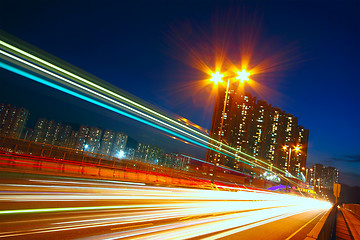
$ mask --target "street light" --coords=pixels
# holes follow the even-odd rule
[[[305,170],[305,182],[308,183],[308,178],[307,180],[308,175],[308,171],[309,169],[305,167],[302,167],[302,170]]]
[[[220,150],[222,145],[222,140],[221,138],[223,130],[223,127],[226,109],[228,96],[231,77],[227,77],[227,85],[225,95],[224,104],[222,112],[221,122],[220,124],[219,139],[220,143],[219,148]],[[240,83],[244,83],[245,81],[249,81],[249,75],[251,74],[244,69],[241,72],[237,70],[237,74],[236,79],[240,81]],[[211,73],[212,78],[209,80],[212,82],[216,85],[223,82],[223,80],[224,74],[222,74],[218,71],[214,72],[216,73]],[[217,159],[215,156],[214,163],[214,167],[213,172],[212,183],[214,182],[215,174],[217,163]]]
[[[249,77],[250,73],[248,71],[247,73],[245,69],[244,69],[240,72],[241,71],[237,71],[238,77],[237,75],[236,79],[239,79],[241,83],[244,83],[245,81],[249,81]]]
[[[219,73],[219,71],[215,72],[217,73],[211,73],[212,79],[211,77],[210,81],[214,82],[215,85],[219,84],[217,83],[221,83],[223,82],[222,78],[224,75]]]

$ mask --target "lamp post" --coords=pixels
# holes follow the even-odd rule
[[[290,161],[291,157],[292,149],[293,148],[289,147],[289,152],[288,159],[287,170],[290,174],[289,169],[290,171]],[[297,147],[294,147],[294,149],[296,152],[300,151],[300,147],[299,146],[295,146]],[[284,150],[286,151],[288,147],[286,144],[284,147],[283,145],[283,150]]]
[[[231,78],[232,77],[228,77],[227,80],[225,95],[224,104],[222,111],[220,126],[218,139],[220,143],[218,149],[221,149],[222,143],[222,139],[221,137],[223,133],[223,127],[226,109],[228,96]],[[240,83],[244,83],[245,81],[249,81],[249,75],[251,74],[244,69],[241,72],[237,70],[237,74],[236,79],[240,81]],[[212,77],[210,80],[211,81],[216,85],[223,82],[222,78],[225,76],[218,71],[214,73],[211,73]],[[215,157],[214,160],[214,164],[212,180],[211,182],[214,183],[216,168],[217,164],[217,157]],[[217,154],[215,155],[219,154],[221,153],[215,153]]]
[[[309,169],[305,167],[302,167],[302,170],[305,170],[305,183],[308,183],[307,179],[308,175],[308,171]]]

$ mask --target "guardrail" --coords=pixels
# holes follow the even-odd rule
[[[198,187],[200,186],[209,187],[209,182],[204,181],[185,175],[181,177],[175,177],[166,173],[157,173],[149,171],[130,169],[120,169],[101,166],[94,164],[84,163],[73,161],[52,159],[41,157],[22,155],[3,152],[4,153],[0,153],[0,170],[4,171],[19,171],[27,173],[55,174],[62,176],[77,175],[77,176],[81,175],[89,177],[98,177],[108,179],[124,179],[137,182],[168,184],[183,186],[189,186]]]
[[[360,240],[360,205],[358,204],[343,204],[343,208],[341,210],[342,212],[347,225],[354,240]]]
[[[111,156],[95,153],[75,149],[52,145],[49,144],[37,143],[25,140],[0,136],[0,151],[16,154],[24,154],[30,156],[37,156],[52,159],[61,160],[65,161],[66,160],[72,161],[83,164],[89,164],[103,167],[121,169],[129,169],[147,171],[158,173],[167,173],[176,176],[183,176],[189,174],[190,172],[178,169],[146,163],[143,159],[121,159]],[[196,172],[192,171],[190,175],[197,175],[202,176],[200,172]]]
[[[350,211],[360,219],[360,204],[343,204],[343,208],[344,208]]]
[[[305,239],[306,240],[316,239],[321,240],[325,240],[332,239],[335,237],[336,233],[336,222],[337,212],[338,210],[337,205],[334,205],[320,220],[315,226]]]
[[[0,167],[3,168],[25,169],[34,171],[50,171],[59,173],[88,175],[102,177],[108,172],[107,177],[111,175],[120,177],[120,173],[113,173],[109,175],[109,171],[116,170],[122,172],[122,176],[126,178],[135,172],[138,173],[137,177],[132,177],[132,179],[145,180],[139,174],[144,172],[156,176],[166,175],[176,179],[191,180],[197,179],[199,186],[205,182],[210,185],[210,179],[206,179],[207,176],[204,176],[201,171],[186,171],[147,163],[142,159],[137,159],[133,160],[127,159],[120,159],[115,157],[94,153],[58,146],[33,142],[25,140],[0,136]],[[242,178],[228,174],[223,174],[219,172],[216,177],[216,181],[221,185],[220,181],[231,182],[233,186],[241,186],[249,182]],[[263,180],[262,184],[252,184],[253,187],[263,188],[265,184]],[[149,179],[148,175],[145,179]]]

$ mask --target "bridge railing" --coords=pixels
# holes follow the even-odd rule
[[[359,218],[360,218],[360,204],[345,204],[344,202],[343,207],[344,208],[350,211],[354,214]]]
[[[113,169],[118,169],[124,171],[139,171],[150,172],[158,174],[166,174],[175,177],[185,179],[201,179],[205,181],[210,181],[203,174],[201,169],[192,168],[185,170],[166,167],[147,163],[142,159],[138,158],[130,159],[121,159],[111,156],[95,153],[69,148],[42,143],[39,143],[21,139],[11,138],[3,136],[0,136],[0,151],[16,154],[22,154],[31,157],[36,157],[36,156],[44,158],[52,159],[57,162],[73,161],[77,165],[87,165],[95,167],[99,167]],[[240,185],[249,183],[246,179],[231,175],[218,173],[216,177],[216,181],[225,181]],[[263,187],[264,183],[262,184],[253,184],[253,186],[259,187]]]
[[[320,220],[315,226],[305,239],[305,240],[309,240],[314,239],[323,240],[334,239],[335,235],[336,223],[336,219],[338,210],[337,205],[334,205]]]

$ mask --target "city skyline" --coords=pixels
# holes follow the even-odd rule
[[[302,118],[303,125],[310,129],[308,162],[334,166],[342,170],[344,181],[354,185],[359,183],[359,154],[356,145],[358,141],[354,133],[358,132],[359,106],[356,92],[359,86],[358,80],[356,49],[358,23],[355,10],[358,3],[354,1],[346,1],[340,5],[332,1],[324,3],[292,3],[250,4],[249,8],[258,10],[261,14],[252,16],[262,18],[263,28],[258,29],[262,34],[260,40],[265,44],[253,54],[258,58],[266,57],[268,48],[279,48],[277,44],[272,45],[267,39],[280,38],[285,45],[300,42],[295,48],[301,47],[298,53],[303,56],[289,62],[283,70],[253,79],[267,86],[254,95],[297,116]],[[30,20],[25,22],[9,21],[2,21],[2,29],[77,66],[153,103],[187,118],[203,127],[208,128],[212,105],[206,105],[207,95],[202,92],[181,92],[184,98],[179,97],[176,90],[189,85],[192,81],[208,77],[194,71],[185,64],[169,57],[175,49],[174,44],[166,39],[168,34],[174,26],[187,37],[191,46],[196,30],[196,25],[200,25],[205,32],[211,32],[211,26],[205,24],[216,15],[214,4],[193,4],[190,9],[188,3],[178,4],[177,10],[162,2],[148,7],[154,10],[161,5],[164,10],[155,17],[146,12],[141,12],[139,21],[122,10],[124,21],[110,14],[96,23],[88,19],[90,24],[102,29],[98,35],[94,36],[91,30],[85,27],[82,31],[76,31],[82,26],[67,24],[67,30],[61,27],[63,23],[50,20],[44,23],[43,18],[49,18],[49,11],[56,20],[61,16],[59,12],[66,12],[65,4],[54,7],[54,3],[46,3],[41,9],[23,1],[24,9],[34,9],[36,18],[29,17],[30,13],[20,12]],[[5,86],[0,92],[8,103],[16,93],[17,84],[10,79],[5,79],[9,74],[2,72],[1,84]],[[80,7],[90,15],[98,9],[92,4]],[[136,4],[126,3],[121,8],[113,6],[113,9],[123,9],[138,10]],[[29,98],[34,95],[23,90],[25,98],[14,101],[40,102]],[[139,35],[139,41],[135,48],[129,47],[134,35]],[[228,4],[219,4],[220,16],[230,8]],[[78,16],[70,13],[64,22],[73,22]],[[343,18],[336,20],[332,17],[339,12],[343,13]],[[9,15],[16,15],[10,10],[2,16],[12,19]],[[235,9],[246,10],[241,4],[235,4]],[[4,7],[10,9],[12,2],[6,2]],[[115,32],[110,41],[105,40],[108,35]],[[99,45],[102,51],[90,51]],[[127,32],[131,37],[123,36],[122,31]],[[46,28],[46,34],[37,34]],[[80,118],[74,110],[74,118]],[[121,79],[135,79],[126,82]],[[51,109],[44,103],[44,109]],[[294,66],[294,62],[300,62],[298,66]],[[144,70],[139,74],[138,67]],[[184,13],[192,20],[188,21]],[[308,18],[302,18],[304,12]],[[54,24],[50,29],[47,24]],[[40,92],[44,96],[48,97],[46,93]],[[67,104],[71,100],[63,100]],[[208,110],[202,108],[205,104]],[[167,23],[163,24],[164,18]]]
[[[180,153],[169,152],[162,148],[154,144],[150,144],[139,142],[135,140],[129,146],[127,143],[129,136],[124,133],[92,126],[80,125],[77,130],[67,123],[63,123],[52,120],[48,120],[43,117],[39,118],[31,129],[27,124],[28,117],[31,113],[26,109],[8,104],[0,103],[0,137],[8,138],[12,138],[16,141],[20,141],[25,140],[26,145],[33,143],[34,144],[46,145],[67,151],[68,150],[79,150],[82,152],[93,153],[101,159],[104,155],[120,160],[133,160],[160,166],[168,167],[181,170],[187,170],[194,167],[194,161],[191,161],[191,156],[186,156]]]
[[[9,104],[0,103],[0,136],[26,140],[36,143],[41,143],[95,153],[111,156],[119,158],[130,157],[129,159],[136,157],[140,158],[144,160],[150,159],[152,162],[161,155],[170,155],[182,154],[170,152],[154,144],[140,142],[123,132],[118,132],[98,126],[89,126],[79,123],[65,123],[49,120],[43,116],[37,119],[36,123],[31,127],[26,123],[31,112],[27,109]],[[131,154],[124,151],[135,151]],[[127,144],[130,137],[131,144]],[[149,156],[147,155],[150,149]],[[76,127],[72,126],[80,125]]]
[[[97,154],[111,156],[120,159],[136,160],[142,162],[184,170],[191,168],[195,168],[199,171],[208,172],[208,164],[204,165],[204,161],[178,153],[171,153],[164,151],[167,150],[155,145],[137,142],[136,147],[132,148],[126,145],[128,137],[126,134],[100,128],[80,125],[78,130],[73,130],[71,126],[67,123],[58,122],[44,118],[39,118],[36,122],[33,129],[26,125],[30,112],[24,108],[1,103],[0,108],[0,136],[22,139],[36,143],[42,143],[68,149],[80,150]],[[302,173],[306,174],[301,177],[287,168],[290,172],[299,178],[303,178],[309,185],[313,186],[317,193],[321,193],[323,188],[331,191],[333,183],[338,183],[339,170],[331,166],[324,166],[321,164],[316,164],[306,169],[303,169]],[[292,115],[284,112],[280,109],[273,107],[262,100],[258,100],[249,93],[240,94],[244,103],[239,103],[241,100],[234,90],[230,90],[228,103],[230,109],[243,105],[241,112],[248,111],[249,122],[258,120],[256,112],[259,104],[262,110],[266,105],[279,115],[277,118],[281,118],[294,117]],[[222,104],[221,94],[219,94],[219,100],[215,106],[213,120],[214,120],[211,131],[215,130],[222,113],[215,110]],[[222,161],[218,161],[223,166],[227,166],[243,173],[247,173],[244,168],[240,168],[232,165],[237,165],[235,158],[229,166],[227,156],[221,156]],[[255,178],[265,179],[276,182],[281,180],[272,179],[272,175],[267,176],[270,172],[264,172]],[[290,144],[292,140],[296,141],[293,131],[289,136],[283,136],[284,143]],[[278,165],[269,161],[273,167],[277,167],[286,171],[286,163]],[[263,114],[261,118],[264,122],[269,122],[269,119],[275,116]],[[239,125],[236,121],[231,121],[223,125],[229,127]],[[225,115],[236,117],[237,114],[230,111],[226,111]],[[211,157],[212,151],[208,150],[206,154],[206,158]],[[289,168],[295,167],[294,162],[290,160]],[[286,162],[287,153],[280,157]],[[210,132],[214,139],[218,139],[214,132]],[[281,127],[282,123],[276,121],[275,125]],[[214,159],[206,159],[211,165]],[[247,125],[247,129],[251,134],[251,127]],[[295,123],[295,130],[299,128]],[[282,127],[289,128],[288,124]],[[232,142],[228,145],[234,147]],[[250,151],[256,150],[256,146]],[[223,142],[229,142],[225,140],[220,140]],[[299,165],[299,172],[302,165]],[[257,157],[260,155],[253,155]]]

